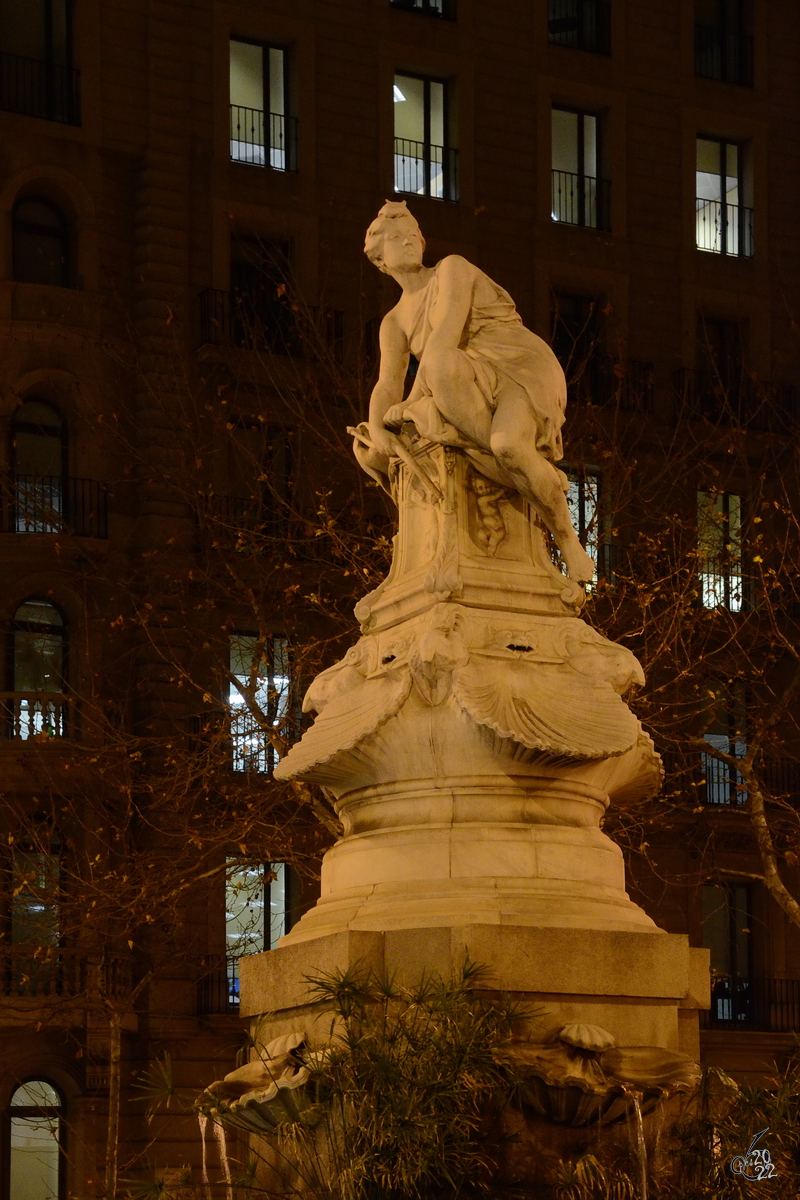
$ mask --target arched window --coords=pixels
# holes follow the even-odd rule
[[[41,198],[31,197],[19,201],[13,209],[13,269],[14,279],[19,282],[69,287],[69,241],[67,223],[62,212],[49,201]]]
[[[15,1200],[60,1200],[64,1193],[63,1180],[63,1101],[55,1087],[46,1080],[36,1079],[24,1082],[13,1093],[9,1107],[10,1145],[8,1187],[7,1195]]]
[[[67,435],[66,424],[57,408],[47,401],[39,398],[29,398],[22,403],[14,415],[12,430],[12,453],[15,501],[14,530],[20,533],[49,533],[58,531],[64,514],[64,486],[67,463]]]
[[[12,710],[13,726],[11,736],[26,739],[36,735],[66,736],[66,700],[64,696],[66,663],[66,626],[60,611],[51,602],[29,597],[17,608],[13,622],[13,693]]]

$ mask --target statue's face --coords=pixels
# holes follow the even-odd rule
[[[392,222],[384,237],[382,255],[384,268],[388,270],[402,270],[420,266],[422,262],[423,250],[421,237],[415,223],[407,218],[397,218]]]

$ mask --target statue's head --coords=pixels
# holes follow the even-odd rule
[[[405,201],[387,201],[367,230],[364,249],[367,256],[380,270],[386,272],[383,259],[383,244],[388,231],[398,228],[400,222],[405,230],[416,235],[420,242],[421,252],[425,251],[425,242],[416,219],[409,210]]]

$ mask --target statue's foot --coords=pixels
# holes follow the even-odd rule
[[[575,581],[583,583],[589,582],[594,578],[595,570],[595,564],[593,558],[578,544],[566,551],[561,550],[569,578]]]

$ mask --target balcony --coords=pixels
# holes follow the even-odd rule
[[[76,69],[0,52],[0,110],[77,126],[81,124],[79,87],[80,73]]]
[[[673,373],[673,416],[676,421],[682,419],[706,420],[717,424],[736,423],[747,424],[751,413],[756,409],[754,382],[740,373],[737,378],[726,380],[714,372],[681,368]]]
[[[196,984],[195,1006],[197,1015],[216,1015],[239,1012],[239,958],[233,956],[217,955],[207,955],[202,962],[202,973]]]
[[[574,377],[570,377],[570,363],[566,365],[569,396],[571,400],[603,407],[616,408],[626,412],[651,412],[653,404],[654,364],[634,359],[617,359],[606,355],[592,354],[577,370]]]
[[[316,306],[293,306],[288,303],[276,303],[267,298],[267,287],[263,293],[250,294],[206,288],[200,295],[200,344],[253,350],[296,358],[324,358],[327,353],[340,362],[343,348],[343,315],[341,310]]]
[[[131,985],[131,965],[128,959],[115,957],[102,961],[93,961],[84,954],[56,947],[43,949],[37,954],[26,948],[20,947],[0,951],[0,996],[47,1000],[77,998],[93,988],[100,989],[107,998],[120,999],[130,992]]]
[[[753,86],[753,37],[738,33],[730,33],[718,28],[695,24],[695,74],[701,77],[746,86]]]
[[[666,772],[666,790],[682,790],[693,802],[700,802],[712,808],[740,809],[744,807],[747,797],[742,788],[738,786],[738,773],[731,767],[702,753],[696,754],[690,751],[683,753],[671,749],[660,751]],[[769,804],[769,798],[800,805],[800,763],[788,758],[765,758],[757,759],[756,768],[759,782]],[[746,747],[741,742],[741,755]]]
[[[610,0],[549,0],[548,11],[548,35],[550,43],[605,55],[610,55]]]
[[[458,201],[458,152],[454,149],[404,138],[394,137],[394,191],[400,193],[405,193],[454,202]]]
[[[700,1026],[704,1029],[755,1031],[792,1034],[800,1028],[800,979],[774,979],[754,978],[743,980],[732,978],[719,978],[712,985],[710,1011],[700,1013]]]
[[[230,156],[232,161],[260,167],[269,167],[275,170],[293,172],[297,170],[298,120],[281,114],[266,112],[238,105],[230,105]]]
[[[696,249],[722,255],[750,258],[754,256],[753,222],[753,208],[715,200],[696,197]]]
[[[7,533],[32,534],[70,533],[78,537],[108,538],[107,486],[99,481],[58,476],[38,477],[27,475],[7,475],[0,479],[0,530]]]
[[[449,20],[456,20],[456,0],[390,0],[390,6],[394,8]]]
[[[52,692],[0,692],[0,736],[19,741],[47,741],[74,736],[74,700],[65,694]]]
[[[551,217],[554,222],[604,231],[610,230],[610,182],[585,175],[553,169],[552,177]]]

